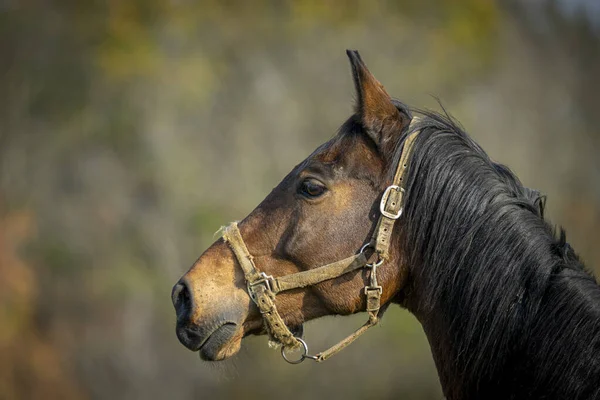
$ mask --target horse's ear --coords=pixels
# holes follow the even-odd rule
[[[352,50],[346,50],[350,61],[357,94],[356,112],[360,117],[364,128],[375,143],[380,151],[386,156],[390,155],[388,151],[393,151],[395,141],[394,137],[398,138],[400,133],[404,127],[410,123],[409,117],[399,111],[393,103],[391,98],[382,85],[369,71],[359,55],[358,51]]]

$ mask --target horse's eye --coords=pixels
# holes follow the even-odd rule
[[[305,179],[301,184],[299,188],[299,193],[306,197],[311,198],[315,198],[320,196],[324,193],[326,189],[324,185],[320,182],[314,179]]]

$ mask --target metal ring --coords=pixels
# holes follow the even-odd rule
[[[375,263],[367,264],[365,265],[370,268],[378,267],[382,265],[384,261],[385,260],[379,257],[377,258],[380,260]]]
[[[378,261],[374,263],[368,263],[364,265],[369,268],[377,267],[383,264],[384,260],[384,259],[381,258],[377,252]],[[370,242],[368,243],[366,243],[360,250],[359,254],[362,254],[366,248],[372,247],[375,251],[375,246]]]
[[[295,360],[290,360],[286,355],[286,347],[281,346],[281,354],[285,361],[291,364],[298,364],[304,361],[307,357],[308,351],[308,347],[306,343],[303,339],[296,337],[296,338],[302,345],[303,349],[303,353],[299,359]]]
[[[373,247],[374,250],[376,248],[371,244],[373,243],[369,242],[367,243],[361,247],[360,251],[359,252],[360,254],[364,253],[364,250],[369,247]]]

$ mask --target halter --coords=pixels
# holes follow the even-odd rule
[[[286,361],[292,364],[298,364],[308,358],[318,362],[324,361],[349,345],[370,328],[378,323],[381,315],[381,300],[382,288],[377,281],[377,268],[385,262],[389,256],[389,249],[394,223],[402,214],[402,202],[405,191],[403,181],[415,139],[421,130],[417,130],[410,134],[405,141],[404,148],[391,185],[385,189],[380,202],[380,217],[370,241],[361,248],[358,254],[320,267],[280,277],[274,277],[258,270],[238,228],[237,222],[232,223],[224,229],[223,237],[233,251],[244,273],[249,295],[259,309],[271,340],[281,345],[281,354]],[[350,335],[325,351],[314,355],[308,354],[308,346],[303,339],[295,336],[286,325],[277,310],[275,303],[275,295],[281,292],[313,285],[336,278],[362,268],[370,268],[369,283],[364,289],[367,302],[366,310],[369,315],[367,322]],[[289,359],[286,350],[301,348],[302,353],[299,359]],[[378,260],[370,264],[364,252],[371,247]],[[409,130],[418,122],[419,118],[415,116],[410,123]]]

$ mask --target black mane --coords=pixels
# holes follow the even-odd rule
[[[408,290],[418,294],[418,301],[407,305],[420,319],[428,335],[446,395],[449,399],[509,399],[532,398],[557,399],[600,399],[600,288],[593,277],[585,268],[567,242],[563,230],[558,236],[544,218],[544,198],[537,191],[526,188],[508,168],[495,162],[447,115],[420,111],[424,118],[414,129],[421,129],[415,145],[408,175],[404,213],[399,225],[403,231],[401,247],[407,256],[413,284]],[[395,164],[400,158],[402,140],[396,152]]]

